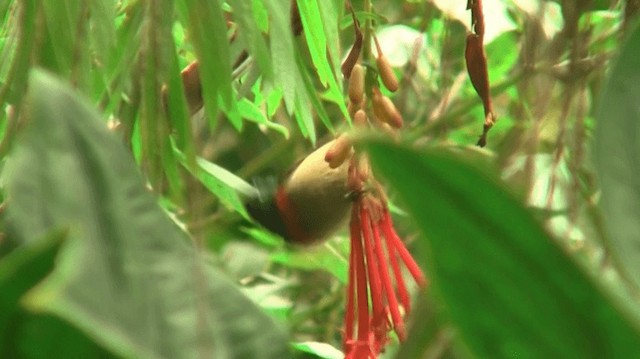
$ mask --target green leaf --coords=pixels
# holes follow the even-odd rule
[[[152,186],[157,189],[164,188],[164,181],[168,180],[169,187],[176,193],[179,186],[175,180],[175,176],[165,176],[177,167],[177,161],[173,158],[168,139],[170,132],[168,123],[166,107],[163,101],[161,88],[169,81],[169,69],[175,47],[173,41],[171,24],[172,12],[161,9],[170,7],[171,2],[167,0],[155,0],[154,4],[146,7],[145,17],[141,35],[142,39],[140,55],[141,59],[139,69],[140,75],[140,103],[138,123],[140,127],[141,138],[142,160],[146,175]],[[172,103],[171,113],[176,115],[175,107]],[[182,117],[186,116],[183,108]]]
[[[126,86],[130,84],[133,70],[131,64],[135,63],[135,59],[140,48],[140,34],[144,17],[143,4],[139,2],[131,4],[124,9],[126,16],[122,16],[123,20],[118,26],[116,34],[116,45],[103,70],[105,78],[106,85],[101,88],[96,90],[99,95],[101,105],[106,113],[112,113],[115,107],[121,103],[123,97],[131,96],[128,94],[122,94]],[[122,113],[118,114],[121,122],[126,125],[133,123],[136,113],[132,111],[126,115]],[[137,105],[132,107],[137,111]]]
[[[290,137],[289,136],[289,131],[286,127],[275,122],[270,121],[260,108],[255,104],[247,99],[244,97],[237,100],[236,106],[235,110],[236,110],[239,117],[255,123],[263,125],[281,134],[286,138]]]
[[[66,235],[65,231],[54,230],[35,242],[20,247],[5,257],[0,262],[0,328],[0,357],[9,358],[49,359],[54,358],[110,358],[111,355],[73,327],[59,319],[49,315],[37,314],[26,311],[20,304],[20,299],[53,269],[56,256]]]
[[[56,268],[46,281],[30,292],[25,301],[31,310],[51,313],[70,322],[119,356],[139,358],[184,358],[205,357],[228,358],[282,358],[287,356],[286,338],[282,330],[215,268],[207,264],[207,254],[198,251],[187,236],[168,218],[144,184],[132,158],[119,139],[105,128],[98,115],[76,97],[72,91],[45,73],[35,72],[29,84],[30,94],[28,104],[30,114],[22,141],[8,162],[4,172],[7,191],[12,200],[10,209],[11,224],[23,238],[32,241],[51,228],[69,228],[68,244],[59,255]]]
[[[344,358],[344,354],[339,350],[332,346],[326,343],[318,342],[301,342],[292,344],[295,349],[301,352],[311,354],[316,358],[329,359],[340,359]]]
[[[79,2],[66,0],[43,0],[40,6],[43,13],[47,31],[46,30],[45,40],[41,46],[41,58],[44,66],[52,70],[65,76],[71,76],[72,67],[79,65],[73,63],[79,59],[74,58],[73,54],[88,54],[88,41],[80,42],[78,29],[84,28],[86,19],[86,16],[80,16],[88,4],[83,4]],[[76,47],[83,47],[80,51]]]
[[[342,54],[340,51],[340,41],[339,37],[340,33],[338,23],[343,14],[344,5],[344,1],[340,0],[329,0],[327,1],[322,1],[318,2],[319,9],[321,14],[325,34],[327,41],[327,50],[331,63],[333,73],[340,73],[340,62],[342,58]]]
[[[324,270],[331,274],[343,284],[347,284],[348,268],[348,261],[349,241],[345,239],[327,242],[320,246],[304,250],[292,248],[284,248],[280,251],[274,252],[271,256],[272,261],[289,267],[307,270]]]
[[[300,96],[307,97],[315,109],[318,116],[329,131],[333,132],[334,130],[333,125],[320,99],[317,91],[309,74],[304,70],[305,66],[300,56],[296,56],[299,71],[299,76],[296,88]],[[341,92],[336,102],[340,101],[344,102]],[[302,96],[303,91],[306,91],[306,96]]]
[[[334,75],[327,59],[327,43],[319,7],[317,1],[302,0],[297,2],[305,36],[314,66],[316,67],[318,77],[323,86],[328,87],[331,81],[335,81]]]
[[[176,4],[182,22],[188,31],[200,64],[200,71],[205,108],[211,122],[215,124],[219,98],[223,109],[229,110],[233,105],[232,84],[231,76],[232,70],[227,33],[226,23],[223,14],[220,0],[179,0]]]
[[[300,88],[301,74],[298,74],[298,79],[296,88],[295,111],[295,117],[299,128],[303,137],[308,138],[315,146],[316,138],[316,131],[312,113],[307,94]]]
[[[262,0],[251,0],[252,4],[252,9],[255,20],[260,31],[267,33],[269,32],[269,14]]]
[[[116,45],[116,29],[114,21],[116,17],[116,8],[111,0],[97,0],[88,2],[89,7],[91,24],[90,29],[90,39],[92,43],[93,47],[96,51],[97,59],[103,63],[105,63],[111,60],[110,56]]]
[[[640,109],[638,105],[640,101],[640,59],[638,55],[640,48],[640,28],[636,28],[627,40],[613,69],[602,95],[596,115],[595,150],[595,162],[602,189],[602,207],[606,222],[606,226],[609,233],[608,245],[617,261],[624,276],[640,288],[640,149],[639,145],[640,127]]]
[[[258,191],[252,186],[231,172],[205,159],[198,157],[196,159],[197,168],[193,169],[188,160],[178,149],[174,149],[183,166],[193,175],[228,208],[240,214],[245,218],[250,218],[239,195],[241,194],[247,197],[254,197],[258,195]]]
[[[283,96],[286,110],[289,114],[293,113],[295,109],[296,85],[297,68],[291,65],[295,62],[295,49],[290,24],[289,11],[290,2],[286,0],[271,0],[264,3],[271,15],[271,44],[270,49],[272,58],[278,60],[273,63],[274,69],[275,83],[283,92]]]
[[[17,309],[20,298],[40,281],[51,271],[54,265],[54,260],[62,242],[65,237],[65,233],[58,231],[46,236],[45,238],[35,243],[31,243],[20,247],[12,252],[8,255],[0,260],[0,292],[4,294],[0,298],[0,337],[3,338],[8,335],[7,324],[11,318],[11,313]],[[0,340],[0,348],[2,344],[6,344]],[[0,349],[0,353],[5,350]]]
[[[424,246],[428,244],[433,271],[433,283],[461,337],[473,352],[481,358],[623,358],[636,356],[640,349],[637,314],[622,304],[622,300],[596,282],[532,219],[531,215],[494,180],[478,170],[445,153],[433,151],[422,153],[387,143],[372,142],[367,145],[373,165],[397,191],[427,241],[418,241]]]
[[[346,120],[349,119],[348,111],[344,102],[344,97],[341,86],[337,82],[335,73],[328,59],[327,46],[327,39],[325,33],[325,28],[317,1],[299,0],[298,6],[309,51],[319,79],[321,83],[327,90],[327,97],[337,104]],[[337,31],[337,25],[332,22],[328,26],[335,25],[335,29],[329,29],[329,31]],[[307,71],[305,66],[300,66],[300,71]],[[320,111],[321,106],[315,106],[316,111]],[[300,87],[296,91],[303,91]],[[338,57],[338,54],[333,55]],[[314,94],[318,93],[315,90]]]
[[[271,81],[273,77],[273,72],[271,60],[268,47],[263,37],[255,16],[252,1],[242,0],[230,0],[229,3],[233,8],[233,18],[236,22],[238,26],[237,34],[240,40],[245,46],[250,55],[254,57],[263,75],[267,81]],[[277,57],[275,61],[281,61]]]

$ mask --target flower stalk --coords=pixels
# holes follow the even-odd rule
[[[336,139],[336,144],[326,153],[325,160],[333,168],[349,160],[347,186],[353,200],[350,224],[350,241],[349,270],[344,321],[343,349],[347,359],[376,359],[390,340],[389,334],[392,330],[400,341],[406,340],[407,334],[404,318],[411,312],[411,299],[403,272],[403,265],[411,275],[418,286],[426,286],[427,282],[423,273],[394,229],[382,187],[372,176],[367,158],[361,153],[353,153],[351,140],[343,134]],[[391,92],[398,90],[398,82],[389,63],[384,56],[382,49],[372,32],[370,18],[364,21],[364,45],[358,35],[361,31],[354,10],[347,4],[352,14],[356,36],[355,43],[341,68],[348,82],[349,111],[355,127],[362,128],[373,124],[378,128],[395,136],[403,124],[402,116],[390,99],[382,94],[378,80]],[[373,35],[377,49],[376,68],[371,65],[361,66],[358,62],[361,56],[365,64],[371,56],[371,39]],[[370,0],[364,0],[365,13],[371,10]]]
[[[389,341],[389,333],[392,329],[401,342],[407,337],[403,314],[408,315],[411,309],[409,292],[403,276],[401,265],[405,267],[419,286],[426,286],[426,280],[420,268],[413,259],[395,231],[385,199],[379,185],[374,186],[375,190],[365,191],[364,184],[367,180],[371,183],[372,178],[363,177],[358,170],[358,160],[355,156],[350,162],[349,182],[355,196],[352,208],[350,226],[351,251],[349,262],[349,282],[347,288],[347,307],[345,312],[344,349],[347,359],[362,359],[377,358],[378,354],[384,351],[385,346]]]

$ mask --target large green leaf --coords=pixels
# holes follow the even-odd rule
[[[199,252],[185,234],[166,215],[145,187],[131,156],[118,139],[103,126],[98,115],[77,99],[71,90],[46,74],[37,71],[31,76],[28,125],[20,144],[4,169],[7,192],[12,201],[9,209],[10,223],[26,241],[33,241],[49,229],[65,227],[69,230],[68,244],[59,255],[56,268],[46,281],[30,292],[27,301],[31,309],[54,314],[72,323],[118,355],[137,358],[284,358],[287,352],[286,339],[281,329],[216,269],[207,264],[205,254]]]
[[[61,231],[52,231],[42,239],[30,244],[19,247],[0,261],[0,330],[0,357],[5,358],[40,359],[69,358],[108,358],[112,356],[88,338],[76,328],[57,318],[46,314],[31,313],[20,305],[20,301],[28,290],[35,286],[39,282],[52,270],[57,252],[66,233]]]
[[[532,218],[530,214],[495,181],[476,169],[449,155],[433,151],[421,153],[391,144],[374,142],[368,148],[374,166],[396,190],[426,238],[419,245],[428,245],[433,271],[433,282],[453,322],[459,329],[463,339],[478,357],[487,358],[625,358],[637,356],[640,351],[640,336],[637,325],[637,315],[626,312],[629,307],[623,305],[621,299],[602,289]]]
[[[61,242],[65,234],[56,233],[34,244],[20,247],[5,257],[0,260],[0,292],[4,294],[0,298],[0,338],[5,338],[8,333],[7,328],[7,324],[10,320],[13,311],[18,307],[18,303],[21,297],[30,289],[43,279],[48,272],[53,268],[55,255],[58,251]],[[4,352],[3,346],[4,342],[0,342],[0,353]]]
[[[595,137],[595,159],[602,190],[602,206],[610,236],[608,244],[626,277],[640,288],[640,135],[640,60],[638,56],[640,49],[640,28],[637,28],[627,41],[605,87],[596,116],[597,126]]]

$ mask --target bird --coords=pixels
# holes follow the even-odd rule
[[[307,156],[271,191],[260,191],[260,195],[250,199],[246,204],[247,210],[253,219],[272,232],[282,236],[286,242],[296,245],[308,246],[320,243],[327,239],[340,228],[346,225],[349,215],[352,202],[347,184],[349,160],[345,161],[333,169],[325,159],[326,154],[334,144],[334,140],[320,147]]]

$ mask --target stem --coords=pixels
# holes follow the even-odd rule
[[[365,19],[363,37],[363,48],[362,57],[364,63],[368,63],[371,57],[371,35],[372,27],[371,18]],[[364,0],[363,9],[365,13],[371,13],[371,0]]]

